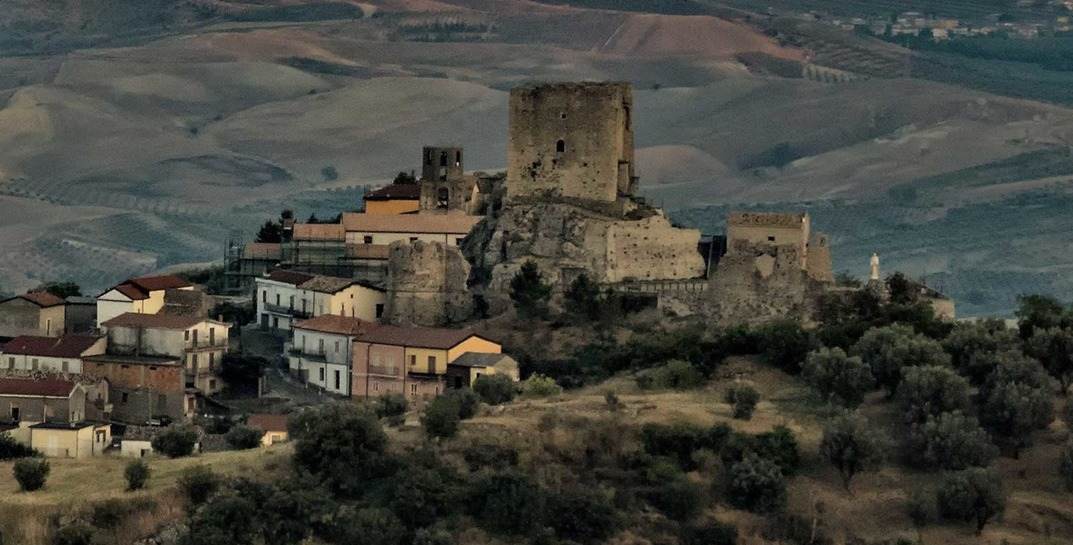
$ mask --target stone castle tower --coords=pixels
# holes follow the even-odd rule
[[[557,197],[605,203],[615,202],[619,197],[632,194],[636,181],[634,170],[634,138],[631,115],[633,100],[631,87],[626,83],[563,83],[515,88],[511,91],[508,154],[507,199],[512,200],[529,197]]]
[[[445,212],[452,211],[473,214],[477,205],[477,179],[473,176],[467,176],[464,171],[463,148],[455,146],[447,147],[424,147],[422,154],[422,175],[420,179],[420,211],[438,211]]]

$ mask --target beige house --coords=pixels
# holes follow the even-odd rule
[[[130,279],[107,290],[97,297],[97,322],[98,326],[111,319],[125,313],[157,314],[165,305],[165,292],[170,289],[187,290],[194,290],[193,285],[179,277],[172,275],[162,275],[134,278]]]
[[[257,429],[264,432],[261,440],[262,446],[268,447],[280,443],[288,441],[287,419],[286,415],[262,414],[254,414],[249,416],[247,423],[249,427]]]
[[[0,336],[7,337],[15,337],[23,335],[46,336],[59,336],[65,332],[66,305],[63,299],[47,292],[31,292],[0,301]]]
[[[31,438],[30,446],[48,457],[83,458],[102,455],[111,443],[111,424],[84,421],[71,423],[63,422],[44,422],[30,426]]]
[[[196,316],[175,316],[159,314],[125,313],[101,324],[101,328],[108,338],[108,353],[122,355],[175,357],[181,359],[185,366],[186,387],[195,388],[205,395],[212,395],[221,390],[223,385],[216,375],[224,355],[228,350],[230,324]]]
[[[515,382],[520,381],[520,371],[518,362],[508,355],[500,353],[489,353],[467,352],[448,364],[447,373],[448,386],[452,388],[472,387],[474,383],[481,376],[488,376],[497,375],[506,376]]]
[[[439,242],[452,246],[459,246],[474,226],[484,217],[455,213],[422,212],[424,213],[395,215],[350,213],[343,213],[342,223],[346,245],[370,244],[386,246],[397,241],[414,241]]]
[[[102,354],[106,352],[107,341],[105,337],[81,335],[66,335],[61,337],[20,336],[4,344],[0,349],[0,374],[28,374],[37,371],[67,374],[83,374],[83,360],[88,357]]]
[[[259,322],[262,328],[287,331],[291,329],[297,321],[324,315],[344,316],[370,321],[376,320],[383,314],[386,302],[386,291],[367,283],[351,279],[309,274],[285,270],[275,270],[266,277],[256,279],[257,309]]]

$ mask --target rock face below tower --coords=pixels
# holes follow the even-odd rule
[[[562,203],[533,203],[521,206],[506,206],[496,218],[490,218],[478,226],[467,241],[466,252],[488,282],[487,286],[492,292],[507,293],[511,279],[526,261],[535,261],[547,281],[564,288],[582,272],[598,282],[687,279],[704,276],[704,261],[697,249],[700,234],[698,230],[674,228],[660,210],[637,211],[638,217],[622,218],[609,217],[587,209]]]
[[[416,241],[411,243],[400,241],[391,244],[389,251],[388,270],[388,297],[384,320],[390,323],[402,325],[439,326],[468,319],[472,313],[472,297],[466,286],[471,267],[459,249],[439,242]]]

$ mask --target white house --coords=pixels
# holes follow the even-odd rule
[[[275,270],[265,277],[256,279],[256,289],[258,320],[263,328],[289,331],[297,321],[329,314],[357,318],[369,321],[377,320],[383,313],[386,302],[386,290],[352,279],[309,274],[285,270]]]
[[[196,316],[178,316],[159,314],[141,314],[128,312],[104,322],[101,326],[108,339],[108,352],[114,354],[125,354],[143,356],[168,356],[181,358],[185,364],[187,387],[196,388],[206,395],[211,395],[222,389],[222,382],[215,377],[224,355],[228,350],[230,324]]]
[[[81,374],[83,370],[83,358],[103,354],[108,346],[106,337],[79,335],[67,335],[62,337],[21,336],[13,339],[0,347],[0,373],[15,374],[24,374],[36,371],[44,371],[68,374]]]
[[[169,289],[194,290],[193,285],[179,277],[172,275],[133,278],[125,281],[107,290],[97,297],[97,322],[98,326],[111,319],[128,312],[147,314],[156,314],[163,308],[165,292]]]
[[[346,396],[350,396],[352,351],[353,340],[365,329],[373,324],[358,318],[333,315],[322,315],[311,319],[298,322],[293,326],[293,338],[288,353],[288,361],[291,372],[306,382],[330,393]]]

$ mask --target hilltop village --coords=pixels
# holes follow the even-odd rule
[[[167,275],[126,279],[93,298],[35,291],[0,302],[0,425],[10,436],[50,456],[79,458],[104,454],[116,448],[125,455],[145,456],[155,431],[205,415],[232,415],[241,410],[215,399],[227,385],[221,371],[226,358],[241,358],[253,343],[236,340],[242,329],[279,342],[255,354],[286,373],[285,382],[330,398],[366,399],[395,394],[418,406],[452,388],[471,388],[479,377],[494,375],[520,381],[519,364],[481,324],[482,319],[512,312],[511,284],[531,266],[556,301],[580,279],[600,292],[620,293],[670,316],[698,316],[715,324],[760,324],[777,318],[812,323],[824,294],[883,289],[876,267],[869,285],[836,286],[827,236],[812,230],[808,213],[734,212],[728,217],[725,235],[704,237],[699,231],[675,226],[663,212],[638,197],[630,85],[619,83],[564,83],[519,87],[511,92],[506,173],[466,172],[463,147],[430,145],[420,152],[420,176],[403,177],[364,196],[364,211],[342,213],[334,223],[299,223],[288,212],[278,221],[280,242],[255,242],[233,249],[226,264],[227,305],[250,307],[246,319],[211,315],[221,302],[181,276]],[[953,302],[921,286],[921,294],[942,318],[954,319]],[[265,437],[285,431],[272,415],[249,414],[257,422],[277,422]],[[252,387],[256,394],[264,390],[263,378]]]

